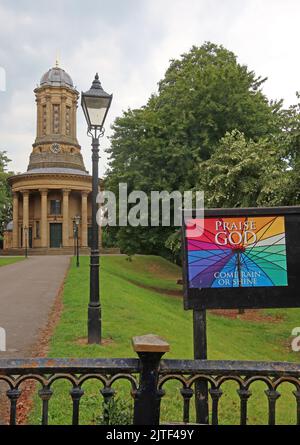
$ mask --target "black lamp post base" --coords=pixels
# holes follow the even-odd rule
[[[100,310],[100,306],[90,306],[89,304],[88,311],[88,344],[100,344],[101,342],[101,323]]]

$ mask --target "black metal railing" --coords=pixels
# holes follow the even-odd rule
[[[294,363],[280,362],[224,361],[196,360],[160,360],[169,349],[169,345],[154,335],[133,338],[133,348],[140,358],[132,359],[20,359],[12,360],[0,359],[0,383],[5,382],[8,388],[5,392],[9,405],[9,418],[6,422],[12,425],[18,424],[18,406],[22,393],[22,387],[29,381],[36,381],[41,386],[37,393],[42,402],[41,425],[47,425],[52,396],[54,392],[53,383],[59,380],[66,380],[71,383],[70,395],[72,406],[72,425],[79,425],[80,403],[84,395],[83,383],[92,380],[97,380],[103,385],[100,391],[104,404],[103,420],[106,425],[110,423],[109,403],[115,396],[114,384],[118,381],[126,380],[130,384],[134,407],[132,423],[138,425],[155,425],[160,423],[161,402],[165,396],[165,388],[168,382],[174,381],[179,382],[179,393],[182,400],[182,418],[172,420],[186,424],[190,422],[191,403],[195,394],[195,383],[201,381],[207,382],[210,408],[210,423],[216,426],[219,422],[219,404],[223,394],[225,382],[234,381],[238,386],[237,392],[239,399],[240,424],[245,425],[247,421],[248,402],[252,395],[251,388],[254,383],[260,381],[266,385],[265,393],[268,403],[268,423],[273,426],[276,422],[276,405],[280,395],[278,388],[284,382],[293,385],[293,389],[296,423],[300,425],[300,365]],[[0,398],[2,404],[4,398]]]
[[[9,388],[5,393],[10,403],[9,425],[17,425],[17,404],[21,397],[22,393],[21,387],[28,382],[35,382],[39,384],[40,388],[37,393],[42,402],[41,425],[48,425],[49,402],[54,393],[53,384],[58,381],[62,380],[70,382],[72,387],[70,391],[70,395],[72,400],[72,425],[79,425],[79,417],[80,401],[84,394],[83,384],[90,380],[99,381],[103,386],[100,392],[103,398],[104,406],[108,406],[108,403],[114,395],[113,384],[117,381],[122,380],[126,380],[130,382],[133,396],[137,390],[138,386],[137,376],[139,372],[140,363],[138,359],[52,359],[42,358],[38,359],[24,359],[8,360],[0,359],[0,382],[5,381]],[[109,413],[107,409],[103,414],[107,424],[109,422]],[[3,396],[0,400],[4,403]]]
[[[276,421],[276,403],[281,394],[277,388],[284,383],[289,383],[295,388],[293,390],[296,424],[300,426],[300,365],[295,363],[279,362],[232,361],[190,360],[163,360],[160,365],[158,387],[158,391],[162,391],[164,386],[168,381],[175,380],[179,381],[182,386],[180,390],[183,400],[183,423],[189,423],[190,417],[190,408],[191,400],[194,395],[194,390],[195,382],[200,381],[206,382],[211,400],[211,425],[218,425],[219,421],[218,413],[220,400],[223,394],[222,386],[227,382],[235,382],[238,386],[237,392],[240,403],[240,417],[239,422],[242,426],[247,424],[248,410],[248,403],[252,395],[251,387],[257,382],[263,382],[266,388],[264,392],[268,402],[268,425],[275,425]]]

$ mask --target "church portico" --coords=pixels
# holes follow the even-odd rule
[[[88,247],[88,231],[91,224],[91,216],[90,191],[86,189],[76,188],[67,184],[60,186],[51,186],[48,181],[48,189],[42,186],[21,188],[13,193],[13,225],[12,248],[25,248],[25,242],[29,248],[63,248],[72,247],[74,243],[73,220],[76,215],[80,215],[80,229],[79,233],[80,245],[83,247]]]

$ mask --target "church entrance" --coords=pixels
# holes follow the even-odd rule
[[[62,224],[60,223],[50,223],[50,248],[58,248],[62,247]]]

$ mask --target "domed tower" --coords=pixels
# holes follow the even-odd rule
[[[59,249],[67,253],[71,253],[74,242],[74,221],[80,219],[80,225],[77,232],[80,236],[80,243],[83,248],[88,246],[91,221],[91,208],[90,195],[92,188],[92,178],[85,169],[80,146],[77,139],[76,123],[77,105],[79,94],[75,87],[71,78],[62,68],[55,66],[47,71],[42,77],[39,86],[34,90],[37,107],[37,120],[36,137],[32,147],[27,172],[13,176],[9,180],[13,194],[13,222],[11,247],[14,249],[27,247],[49,253],[49,249]]]
[[[39,86],[34,91],[36,96],[37,110],[37,132],[28,167],[28,171],[43,169],[64,168],[79,170],[85,172],[85,169],[77,138],[76,129],[76,118],[78,98],[79,94],[74,87],[71,77],[60,67],[57,66],[47,71],[42,77]]]

